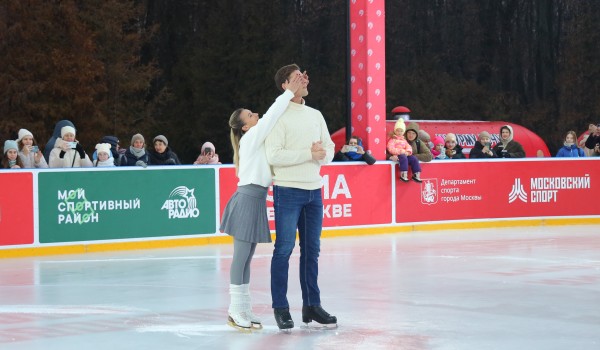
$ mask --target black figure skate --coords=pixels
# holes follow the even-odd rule
[[[308,326],[311,321],[314,321],[320,324],[320,327],[329,328],[337,328],[337,317],[333,316],[328,313],[320,306],[303,306],[302,311],[302,319],[304,323]]]
[[[289,331],[290,330],[294,327],[294,323],[289,312],[289,308],[275,308],[274,310],[274,314],[276,322],[280,330],[285,330]]]

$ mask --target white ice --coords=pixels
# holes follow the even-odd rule
[[[75,349],[369,349],[600,349],[600,225],[584,225],[419,232],[353,237],[323,238],[321,250],[319,282],[323,308],[338,317],[339,327],[333,330],[315,330],[301,325],[301,297],[298,279],[298,246],[291,260],[288,298],[296,327],[289,333],[280,332],[273,319],[270,295],[270,259],[272,244],[259,244],[252,267],[251,289],[255,313],[263,319],[264,329],[245,334],[226,325],[231,244],[166,249],[11,259],[0,259],[0,350]]]

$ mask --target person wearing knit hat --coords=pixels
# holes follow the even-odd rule
[[[433,140],[433,147],[431,150],[432,154],[434,158],[439,160],[447,158],[445,152],[445,143],[444,139],[440,136],[436,136]]]
[[[18,137],[16,141],[19,142],[25,137],[28,136],[33,139],[33,134],[28,130],[23,128],[18,131]]]
[[[483,131],[479,134],[478,141],[474,145],[469,154],[469,158],[473,159],[480,158],[487,159],[492,158],[496,158],[497,156],[493,150],[491,146],[491,136],[488,131]]]
[[[393,133],[387,142],[387,150],[390,155],[389,160],[397,161],[399,166],[399,179],[404,182],[408,182],[408,172],[409,164],[413,174],[412,179],[416,182],[421,182],[420,175],[421,169],[418,158],[413,155],[413,149],[408,141],[404,138],[404,133],[406,129],[403,119],[399,119],[395,124]]]
[[[163,135],[158,135],[153,139],[153,143],[156,143],[157,140],[162,142],[165,146],[168,146],[168,142],[167,138]]]
[[[120,143],[119,139],[115,136],[104,136],[100,139],[99,143],[107,143],[111,145],[111,152],[112,156],[114,159],[115,165],[118,166],[119,164],[120,156],[125,153],[125,149],[120,150]],[[97,158],[96,154],[95,152],[93,158],[95,159]]]
[[[76,129],[73,127],[69,126],[65,126],[61,128],[61,138],[65,139],[65,135],[70,134],[72,134],[74,138],[76,135]]]
[[[430,162],[433,158],[431,151],[429,147],[426,143],[419,139],[420,129],[418,123],[414,122],[409,122],[404,136],[411,146],[413,150],[413,155],[421,162]]]
[[[525,158],[525,152],[521,144],[513,139],[514,136],[512,127],[509,125],[505,125],[500,128],[500,141],[493,148],[494,151],[499,158]]]
[[[18,169],[24,167],[18,155],[18,146],[16,141],[12,140],[6,140],[4,144],[2,161],[1,162],[2,168],[7,169]]]
[[[131,145],[129,145],[140,149],[144,148],[145,144],[145,140],[143,136],[139,133],[133,135],[131,141]]]
[[[210,142],[205,142],[201,147],[201,153],[193,164],[196,165],[207,165],[222,164],[219,160],[219,156],[216,152],[215,146]]]
[[[95,146],[97,156],[97,160],[94,161],[94,167],[114,167],[115,165],[111,150],[111,144],[107,143],[100,143]]]
[[[19,151],[19,156],[25,168],[48,168],[48,165],[41,152],[33,135],[29,130],[25,129],[20,129],[18,133],[18,137],[16,141],[18,143]]]
[[[58,122],[56,124],[52,135],[46,144],[43,154],[46,161],[49,163],[49,159],[51,151],[55,148],[57,139],[61,138],[61,131],[62,127],[66,126],[70,126],[74,128],[74,124],[70,121],[65,119]]]
[[[157,135],[153,140],[153,147],[148,150],[149,161],[148,165],[180,165],[181,163],[176,154],[171,149],[168,145],[168,139],[163,135]]]
[[[445,139],[445,148],[446,148],[445,152],[447,159],[464,159],[466,158],[463,153],[462,146],[459,145],[457,141],[456,135],[452,133],[447,133]]]
[[[94,165],[86,153],[82,145],[75,139],[76,131],[75,127],[70,125],[61,126],[60,133],[61,137],[56,139],[54,146],[50,153],[48,164],[50,168],[62,168],[85,167],[90,167]]]
[[[139,133],[132,136],[130,145],[125,152],[121,158],[119,166],[136,166],[147,167],[149,160],[148,154],[145,149],[145,140],[143,136]]]
[[[433,147],[433,143],[432,143],[430,135],[425,131],[421,129],[419,130],[418,131],[418,138],[427,145],[430,149],[430,151]]]
[[[406,127],[403,119],[398,119],[395,124],[394,128],[394,132],[397,129],[401,129],[403,134],[406,129]]]

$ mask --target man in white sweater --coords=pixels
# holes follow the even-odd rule
[[[300,281],[303,301],[302,316],[303,322],[308,323],[313,320],[327,326],[337,326],[337,318],[329,314],[321,307],[320,294],[317,281],[318,277],[318,262],[323,215],[323,205],[321,192],[322,180],[319,172],[322,164],[331,162],[334,155],[334,144],[331,139],[324,118],[319,111],[305,105],[303,97],[308,95],[308,76],[305,75],[303,87],[297,91],[284,112],[265,141],[267,159],[272,167],[274,183],[273,192],[275,214],[276,240],[271,265],[271,284],[272,304],[276,321],[280,329],[289,329],[295,327],[289,311],[287,295],[289,260],[295,245],[297,228],[299,233],[300,257]],[[300,74],[300,68],[294,64],[279,68],[275,76],[276,87],[284,92],[284,86],[295,74]]]

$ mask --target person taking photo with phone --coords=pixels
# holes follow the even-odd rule
[[[493,158],[498,158],[495,152],[491,146],[491,135],[486,131],[482,131],[478,137],[478,141],[474,145],[469,154],[469,158],[473,159],[480,158],[486,159]]]
[[[362,140],[357,136],[354,135],[350,137],[347,145],[345,145],[334,155],[333,161],[364,161],[370,165],[375,164],[376,160],[372,155],[365,151],[362,145]]]
[[[216,152],[215,146],[210,142],[205,142],[201,148],[201,153],[193,164],[196,165],[207,165],[222,164],[219,160],[219,156]]]
[[[49,162],[49,168],[62,168],[85,167],[92,167],[93,163],[92,162],[79,142],[75,140],[76,128],[69,126],[65,126],[61,128],[61,137],[56,140],[54,147],[50,153]]]
[[[48,165],[33,135],[29,130],[25,129],[20,129],[18,133],[18,137],[16,141],[19,147],[19,156],[25,168],[48,168]]]
[[[524,158],[526,155],[523,146],[518,142],[513,139],[514,136],[513,129],[510,125],[505,125],[500,128],[500,141],[493,148],[494,152],[497,154],[498,158]]]
[[[598,124],[590,124],[589,127],[589,135],[585,143],[585,147],[591,150],[592,150],[592,156],[600,156],[600,123]]]

